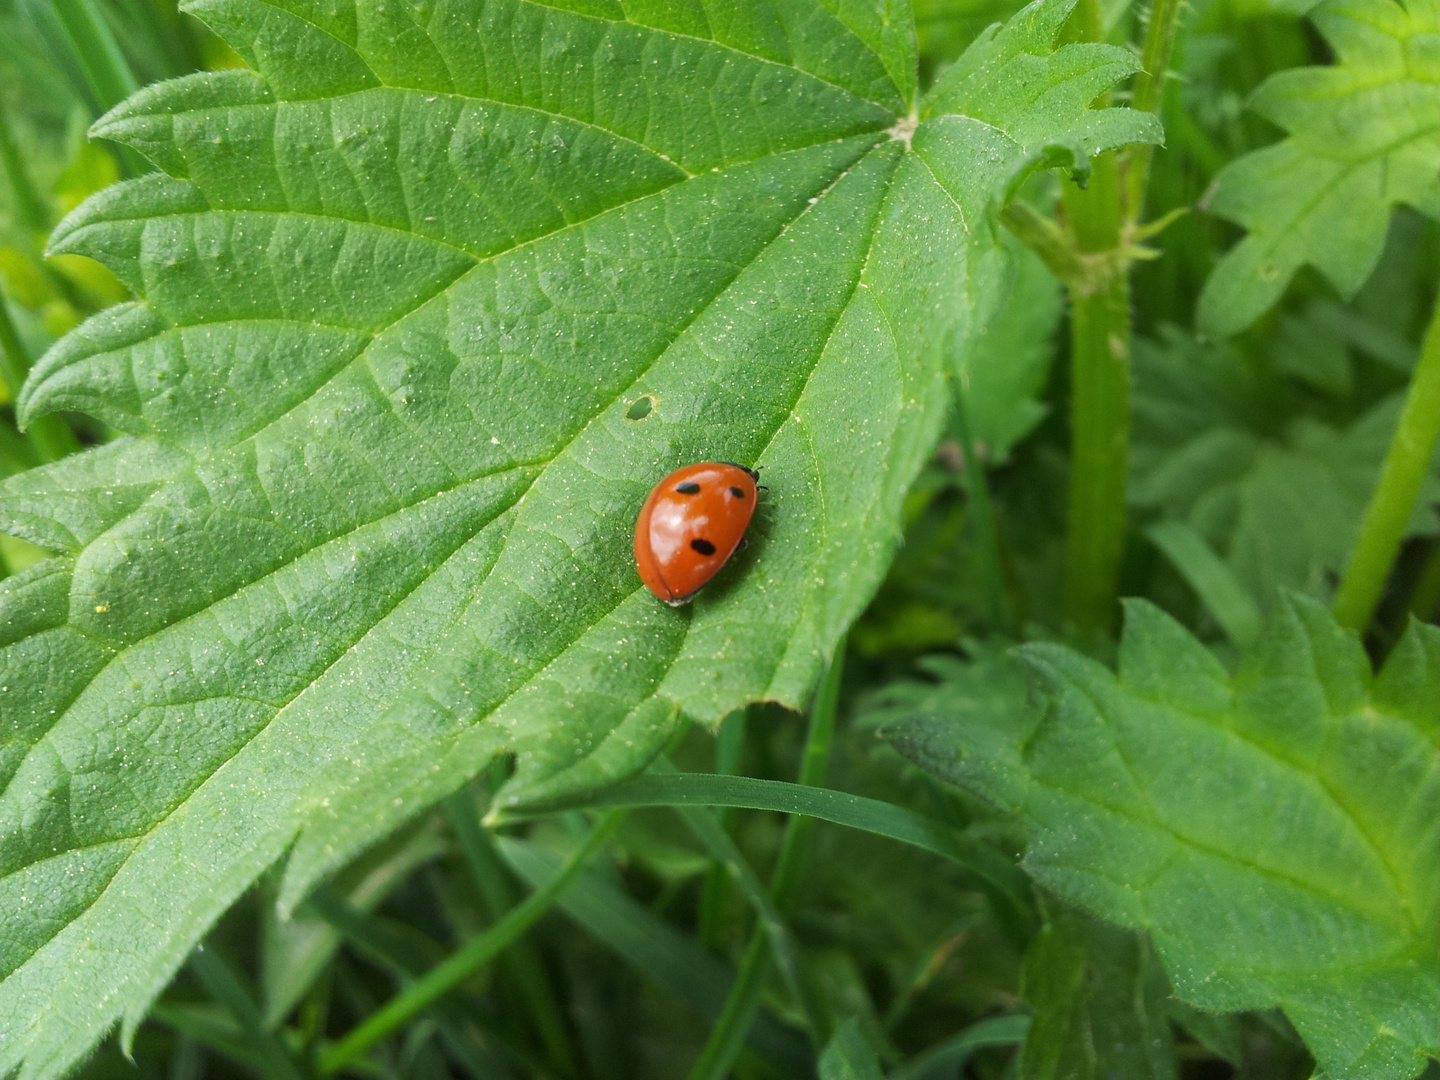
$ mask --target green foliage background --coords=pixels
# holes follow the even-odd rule
[[[932,0],[343,4],[241,0],[15,0],[0,9],[0,347],[0,1076],[527,1077],[1413,1077],[1440,1067],[1440,609],[1440,481],[1421,435],[1440,358],[1440,8],[1432,1],[1007,4]],[[761,465],[768,490],[745,552],[687,609],[664,608],[639,585],[628,553],[635,509],[660,474],[706,457]],[[1113,574],[1128,601],[1122,630],[1073,606],[1079,490],[1124,492]],[[1327,612],[1340,580],[1369,558],[1388,585],[1358,636]],[[1120,399],[1094,398],[1085,356],[1095,340],[1125,365]],[[1096,482],[1073,441],[1110,423],[1120,472]],[[1394,558],[1360,528],[1382,497],[1399,498]],[[1096,338],[1086,300],[1121,281],[1126,298]],[[1386,496],[1408,437],[1418,496]]]

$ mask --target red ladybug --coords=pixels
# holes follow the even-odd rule
[[[679,468],[660,481],[644,503],[637,522],[634,543],[635,558],[642,582],[660,599],[675,607],[690,601],[742,544],[757,502],[757,472],[735,464],[704,462]]]

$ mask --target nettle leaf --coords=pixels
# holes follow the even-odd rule
[[[1352,296],[1366,280],[1381,255],[1392,210],[1401,202],[1440,219],[1440,58],[1433,44],[1440,27],[1440,5],[1433,0],[1327,0],[1309,15],[1336,53],[1336,65],[1279,72],[1265,81],[1252,98],[1251,107],[1289,132],[1289,139],[1241,157],[1220,171],[1206,208],[1245,227],[1250,232],[1215,268],[1201,293],[1198,323],[1208,333],[1227,334],[1241,331],[1274,304],[1298,269],[1307,263],[1322,272],[1342,295]]]
[[[936,670],[947,681],[908,692],[926,704],[889,731],[898,748],[923,766],[1020,816],[1029,833],[1025,867],[1042,885],[1114,924],[1148,930],[1177,996],[1202,1010],[1223,1012],[1281,1006],[1328,1074],[1338,1080],[1414,1077],[1440,1048],[1440,628],[1414,622],[1377,675],[1358,641],[1313,600],[1291,597],[1233,677],[1180,625],[1146,601],[1129,602],[1117,673],[1065,647],[1038,643],[1019,650],[1030,673],[1034,707],[998,710],[983,724],[974,723],[975,679],[986,696],[1000,686],[993,671]]]
[[[600,785],[644,767],[685,715],[707,722],[758,698],[798,706],[841,634],[876,588],[897,540],[900,503],[943,419],[946,350],[967,337],[986,290],[998,203],[1039,163],[1160,136],[1154,117],[1092,114],[1095,95],[1136,68],[1123,49],[1052,45],[1070,2],[1041,0],[975,46],[928,102],[917,103],[914,27],[904,5],[786,0],[638,6],[462,0],[435,5],[197,0],[192,6],[254,69],[197,75],[149,87],[99,121],[94,133],[138,149],[161,171],[102,191],[62,222],[50,246],[109,266],[139,299],[87,321],[37,364],[19,402],[24,416],[74,409],[98,416],[126,437],[0,486],[0,527],[61,554],[0,586],[4,655],[0,820],[0,1074],[59,1075],[122,1017],[127,1037],[201,934],[260,872],[288,851],[281,906],[508,751],[516,757],[511,802]],[[764,466],[769,492],[746,553],[692,606],[672,611],[641,588],[630,553],[632,522],[651,484],[675,465],[708,457]]]
[[[1346,562],[1392,438],[1401,403],[1398,396],[1384,399],[1344,428],[1304,415],[1289,402],[1271,370],[1249,363],[1222,345],[1203,346],[1173,331],[1156,341],[1136,341],[1134,352],[1135,392],[1132,398],[1132,481],[1127,495],[1134,505],[1193,526],[1228,564],[1253,597],[1268,607],[1284,589],[1298,589],[1319,597],[1327,597]],[[1432,472],[1410,519],[1408,535],[1433,535],[1439,530],[1440,478]]]

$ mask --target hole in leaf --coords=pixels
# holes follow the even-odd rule
[[[633,421],[640,421],[646,418],[655,407],[656,399],[654,395],[648,394],[641,396],[631,403],[625,414],[626,419]]]

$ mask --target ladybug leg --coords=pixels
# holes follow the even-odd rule
[[[745,550],[748,546],[748,538],[742,537],[735,550],[738,552]]]

